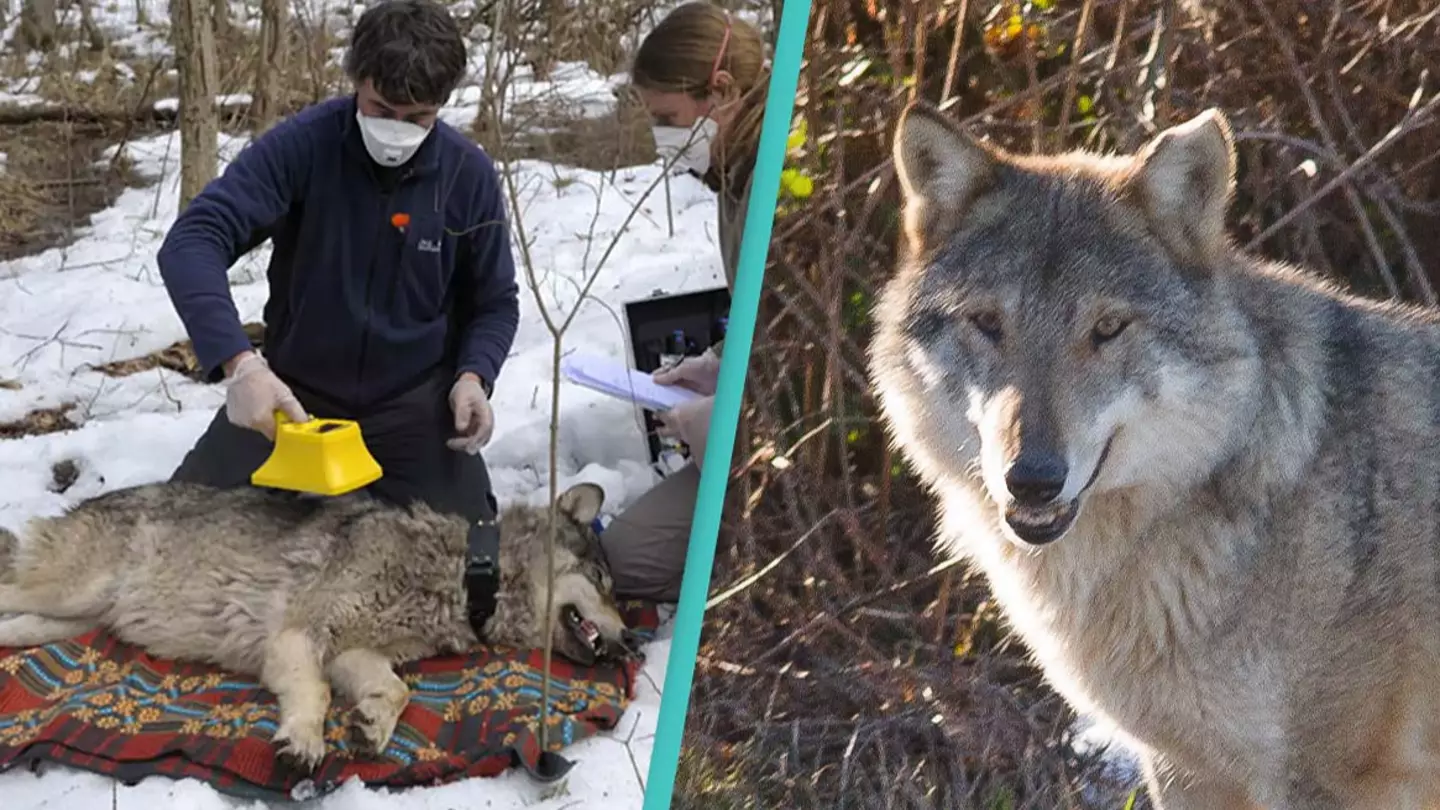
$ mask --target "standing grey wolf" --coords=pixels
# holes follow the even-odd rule
[[[85,501],[64,515],[31,521],[24,542],[1,529],[0,613],[19,614],[0,621],[0,646],[35,646],[107,626],[118,638],[166,658],[209,662],[234,672],[253,675],[278,698],[279,724],[274,740],[284,757],[311,771],[325,754],[323,726],[333,687],[354,704],[354,727],[374,751],[383,751],[408,700],[408,689],[392,667],[415,659],[470,650],[479,640],[524,648],[543,647],[546,630],[546,540],[550,524],[548,507],[510,506],[501,514],[500,579],[494,612],[478,635],[469,624],[465,586],[468,522],[421,505],[402,509],[364,494],[319,499],[249,487],[222,490],[172,481],[119,490]],[[560,495],[555,568],[553,643],[557,653],[585,664],[633,657],[635,641],[623,622],[591,523],[604,503],[601,487],[582,483]]]
[[[1151,796],[1162,810],[1440,808],[1440,320],[1433,312],[1349,296],[1298,269],[1246,255],[1231,245],[1224,229],[1236,164],[1229,124],[1213,109],[1160,134],[1134,155],[1021,156],[976,141],[923,103],[905,110],[892,144],[904,202],[903,255],[876,308],[877,331],[869,360],[885,423],[939,503],[941,550],[977,563],[1011,623],[1060,693],[1077,709],[1111,720],[1137,749]]]

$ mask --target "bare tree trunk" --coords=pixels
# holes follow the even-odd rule
[[[533,31],[540,35],[531,40],[533,57],[531,62],[535,77],[544,82],[550,78],[560,59],[559,51],[568,43],[569,37],[564,36],[565,27],[568,11],[564,0],[541,0],[538,7],[539,17],[532,23],[528,21],[520,27],[520,40],[524,41],[527,34]]]
[[[279,115],[283,106],[282,83],[288,56],[288,0],[262,0],[261,9],[260,45],[257,59],[255,93],[252,114],[257,135],[268,129]]]
[[[180,211],[215,177],[218,158],[218,116],[215,103],[215,89],[217,84],[211,6],[208,0],[171,0],[170,6],[173,46],[179,75],[181,156]]]
[[[76,5],[78,5],[81,21],[82,30],[87,38],[89,49],[94,52],[104,51],[107,43],[102,32],[94,20],[90,0],[75,0]]]
[[[18,33],[18,42],[23,50],[49,52],[55,45],[58,24],[57,20],[58,12],[56,0],[25,0],[21,9],[21,22]]]
[[[232,34],[232,24],[230,13],[229,0],[212,0],[211,7],[214,28],[213,33],[216,40],[227,41]]]

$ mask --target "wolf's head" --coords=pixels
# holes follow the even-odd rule
[[[524,593],[513,595],[524,603],[515,606],[517,614],[521,609],[532,619],[526,622],[507,609],[488,624],[487,634],[492,640],[535,646],[543,645],[548,626],[554,651],[570,660],[587,665],[603,661],[616,661],[637,658],[639,642],[626,626],[615,599],[612,579],[593,525],[604,503],[604,490],[595,484],[581,483],[558,496],[554,551],[554,584],[549,623],[545,622],[547,599],[547,567],[546,544],[550,529],[548,507],[521,507],[506,513],[501,529],[519,551],[514,560],[505,560],[501,566],[517,565],[517,585],[523,582]],[[505,638],[508,632],[524,632],[524,640]]]
[[[879,326],[870,361],[887,419],[909,455],[930,481],[974,484],[994,506],[1009,538],[1034,546],[1053,542],[1071,529],[1087,497],[1136,485],[1185,487],[1200,479],[1235,442],[1246,421],[1243,395],[1258,369],[1256,342],[1225,292],[1230,249],[1223,229],[1235,164],[1229,124],[1213,110],[1158,135],[1136,155],[1107,156],[1079,153],[1049,157],[1013,155],[972,139],[927,104],[907,108],[894,137],[894,157],[904,201],[904,256],[876,311]]]

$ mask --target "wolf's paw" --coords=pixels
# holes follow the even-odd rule
[[[365,696],[355,707],[352,724],[370,750],[376,754],[383,753],[394,732],[400,716],[408,703],[408,691],[397,681],[399,688],[373,692]]]
[[[311,773],[317,768],[325,755],[326,749],[322,728],[305,728],[298,723],[286,722],[281,724],[271,741],[277,747],[277,756],[293,765],[298,769],[306,773]]]

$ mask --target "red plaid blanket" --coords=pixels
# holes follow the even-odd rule
[[[615,725],[633,696],[638,666],[581,668],[559,657],[552,658],[548,752],[541,752],[538,738],[543,652],[486,647],[466,655],[418,661],[399,672],[413,690],[409,704],[383,757],[357,751],[348,738],[347,705],[333,705],[326,726],[331,750],[316,773],[307,777],[277,762],[270,740],[277,726],[274,696],[250,679],[234,677],[213,667],[155,659],[99,630],[76,638],[32,649],[0,649],[0,771],[20,765],[52,762],[109,775],[130,784],[155,774],[203,780],[226,794],[271,801],[290,799],[293,790],[308,779],[321,794],[356,776],[371,785],[396,788],[497,775],[517,764],[533,772],[546,770],[559,749]],[[630,626],[643,636],[653,631],[659,620],[652,604],[622,604]]]

